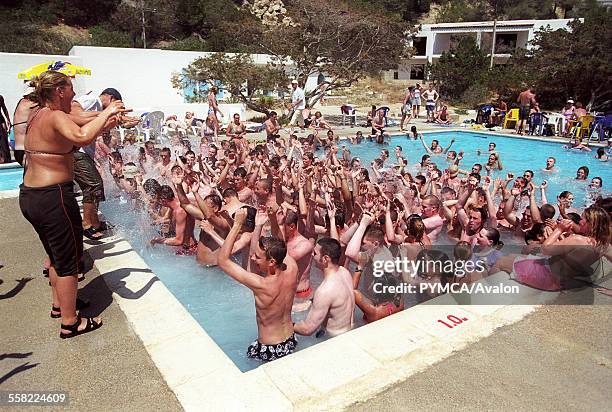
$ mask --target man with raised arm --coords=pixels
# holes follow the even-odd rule
[[[310,305],[310,298],[312,294],[312,289],[310,285],[310,276],[313,250],[314,248],[310,240],[302,235],[298,230],[298,226],[299,216],[295,211],[288,210],[284,220],[283,233],[287,248],[287,253],[296,261],[298,268],[298,284],[296,294],[297,301],[294,306],[293,311],[298,312],[307,310]]]
[[[336,336],[352,329],[355,300],[352,277],[348,270],[338,264],[342,254],[342,248],[338,240],[327,237],[319,239],[314,250],[314,260],[316,264],[323,272],[323,281],[315,293],[311,309],[305,320],[299,322],[294,325],[295,332],[301,335],[310,335],[321,328],[325,330],[330,336]]]
[[[291,316],[291,310],[297,283],[297,266],[293,260],[286,257],[287,250],[284,242],[275,238],[260,238],[254,254],[254,260],[260,274],[250,272],[234,262],[230,258],[234,244],[240,233],[247,216],[247,211],[244,207],[236,212],[233,225],[218,254],[218,264],[221,269],[230,276],[253,291],[256,309],[256,317],[258,328],[258,339],[251,344],[247,350],[247,356],[264,361],[270,361],[287,355],[293,352],[297,346]]]

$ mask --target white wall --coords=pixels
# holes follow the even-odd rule
[[[57,60],[68,61],[73,64],[82,66],[82,58],[75,56],[49,55],[32,54],[10,53],[0,53],[0,93],[4,98],[12,121],[13,112],[18,101],[28,90],[23,81],[17,78],[18,73],[35,65],[53,60]],[[73,83],[76,94],[82,94],[86,88],[84,76],[78,75]]]

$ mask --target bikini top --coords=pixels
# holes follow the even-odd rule
[[[60,152],[61,153],[53,152],[41,151],[24,148],[24,152],[31,155],[33,154],[52,155],[58,155],[63,156],[71,154],[79,150],[79,148],[75,146],[73,146],[73,148],[68,152],[64,153]],[[29,122],[26,129],[26,134],[29,132],[30,128],[36,119],[42,108],[39,108]]]

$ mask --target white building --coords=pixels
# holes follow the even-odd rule
[[[485,22],[472,22],[429,24],[422,25],[420,30],[412,41],[412,46],[415,50],[415,55],[400,65],[398,69],[385,72],[383,77],[387,80],[411,80],[416,83],[420,80],[424,80],[425,67],[427,63],[435,63],[445,51],[449,50],[460,36],[473,35],[478,45],[490,53],[494,21]],[[494,63],[502,63],[509,58],[512,52],[519,48],[529,48],[529,42],[533,39],[536,32],[548,27],[554,30],[567,28],[572,19],[554,19],[552,20],[524,20],[498,21],[496,28],[496,48],[494,58]]]
[[[205,115],[205,105],[188,105],[184,95],[172,87],[171,78],[173,73],[180,72],[198,57],[206,57],[212,53],[185,51],[175,51],[155,49],[111,48],[105,47],[74,46],[67,56],[12,53],[0,53],[0,94],[4,96],[11,117],[16,104],[26,90],[23,81],[17,78],[18,73],[32,66],[52,60],[60,60],[91,69],[91,76],[78,75],[74,83],[77,95],[90,92],[99,93],[107,87],[114,87],[120,92],[127,105],[137,113],[153,110],[161,110],[167,113],[180,113],[186,110],[191,110],[201,115]],[[270,60],[271,56],[263,54],[251,54],[254,64],[266,65]],[[308,91],[317,86],[319,77],[315,74],[308,78],[305,86]],[[287,85],[287,95],[291,87]]]

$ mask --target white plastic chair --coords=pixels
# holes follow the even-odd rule
[[[346,125],[346,121],[348,118],[349,124],[349,125],[354,126],[356,123],[357,117],[356,110],[354,109],[352,104],[346,104],[341,107],[342,115],[342,126]]]
[[[136,127],[138,127],[139,135],[143,136],[145,141],[154,140],[159,139],[162,135],[162,130],[165,120],[165,116],[163,112],[159,111],[155,111],[147,114],[143,116],[140,125]]]

